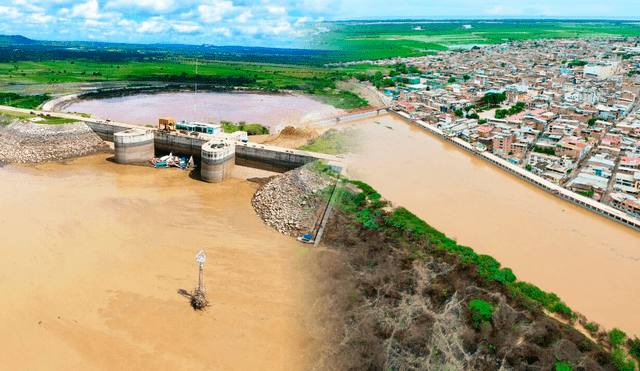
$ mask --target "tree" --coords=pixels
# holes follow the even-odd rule
[[[387,78],[382,81],[382,85],[386,87],[395,86],[395,83],[392,79],[388,78]]]
[[[471,113],[468,117],[472,119],[479,119],[479,115],[475,113]]]
[[[501,103],[505,100],[506,100],[506,95],[502,93],[486,93],[480,100],[481,104],[486,106],[491,105],[497,105]]]
[[[591,118],[590,120],[589,118],[588,125],[589,126],[594,126],[596,121],[597,121],[596,118]]]
[[[456,78],[454,77],[450,77],[448,80],[449,83],[454,83],[456,80]]]
[[[454,114],[459,117],[463,117],[464,115],[462,110],[458,109],[459,110],[454,111]]]
[[[464,81],[468,81],[471,77],[469,75],[465,74],[464,76],[463,74],[463,79]]]

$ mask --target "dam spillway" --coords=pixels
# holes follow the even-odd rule
[[[183,154],[201,159],[203,145],[210,141],[223,141],[232,145],[234,149],[234,165],[251,167],[278,172],[285,172],[317,160],[327,161],[334,170],[340,172],[346,172],[346,164],[338,157],[324,154],[249,142],[246,132],[208,134],[200,133],[185,134],[178,132],[163,131],[153,127],[145,127],[95,118],[89,118],[69,113],[47,112],[4,106],[0,105],[3,110],[28,114],[43,115],[71,119],[84,122],[90,128],[104,141],[114,142],[114,149],[117,145],[119,155],[116,161],[124,164],[147,161],[155,155],[148,146],[143,150],[133,150],[133,143],[145,143],[145,135],[152,135],[153,151],[162,151]]]

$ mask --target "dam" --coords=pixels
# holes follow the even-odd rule
[[[38,111],[4,106],[0,106],[4,110],[29,114],[46,115],[77,120],[85,123],[103,140],[113,142],[115,151],[115,163],[130,164],[145,162],[154,156],[155,151],[171,152],[194,157],[202,162],[201,170],[205,170],[202,179],[207,182],[218,182],[223,180],[233,164],[278,172],[285,172],[317,160],[328,161],[333,169],[340,172],[346,171],[346,165],[336,156],[279,147],[249,142],[245,132],[209,134],[194,132],[187,134],[168,129],[161,124],[158,128],[144,127],[64,113]]]

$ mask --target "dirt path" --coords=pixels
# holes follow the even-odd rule
[[[313,258],[292,239],[271,230],[254,214],[250,201],[257,184],[234,178],[214,186],[189,179],[184,172],[118,165],[105,161],[105,154],[59,164],[46,164],[35,167],[6,166],[0,170],[1,207],[0,232],[2,236],[0,268],[0,335],[4,342],[0,350],[0,370],[149,370],[305,370],[313,363],[318,338],[306,309],[314,287],[305,273]],[[208,256],[204,276],[212,306],[207,312],[194,312],[177,290],[192,290],[197,281],[195,254],[203,248]]]

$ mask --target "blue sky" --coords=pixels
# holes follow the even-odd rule
[[[587,18],[640,19],[640,7],[635,0],[620,0],[606,1],[585,0],[580,2],[563,0],[489,1],[475,0],[456,0],[444,2],[429,0],[404,1],[382,0],[353,1],[323,0],[276,1],[268,0],[0,0],[0,34],[18,34],[41,40],[73,40],[136,43],[172,43],[293,47],[297,37],[323,20],[385,19],[518,18]]]

